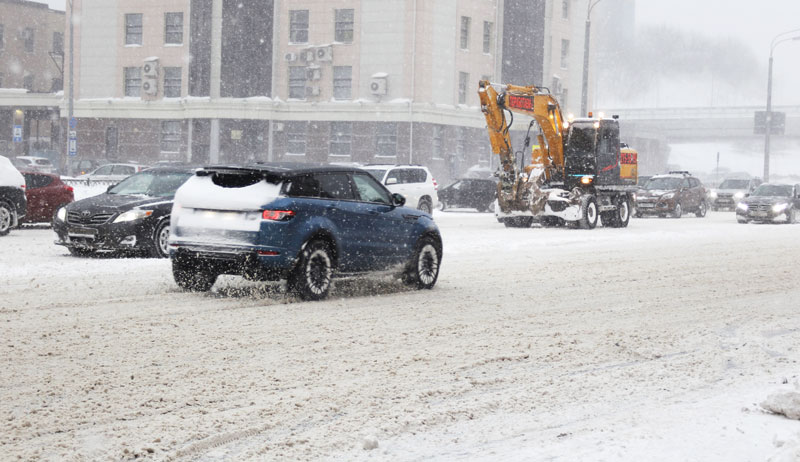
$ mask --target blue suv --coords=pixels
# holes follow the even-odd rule
[[[329,294],[332,277],[395,269],[406,284],[421,289],[431,289],[436,283],[442,256],[442,240],[437,226],[429,214],[403,206],[406,200],[400,195],[391,193],[367,172],[357,168],[328,165],[291,164],[258,164],[249,166],[213,166],[200,169],[177,191],[173,208],[169,244],[175,281],[183,290],[208,291],[221,274],[240,275],[250,280],[287,280],[287,288],[304,300],[320,300]]]

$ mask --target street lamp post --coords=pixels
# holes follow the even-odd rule
[[[581,116],[585,116],[587,113],[588,85],[589,52],[590,48],[590,32],[591,24],[590,17],[592,9],[602,0],[590,0],[588,5],[587,16],[585,26],[585,33],[583,63],[582,85],[581,102]]]
[[[795,29],[779,34],[773,38],[770,48],[768,71],[767,101],[766,106],[765,137],[763,182],[769,182],[770,161],[769,157],[770,151],[770,140],[772,120],[772,82],[773,54],[774,50],[778,44],[788,41],[795,40],[800,40],[800,29]]]

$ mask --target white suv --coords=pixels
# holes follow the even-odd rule
[[[370,173],[393,193],[398,193],[404,196],[406,200],[406,206],[413,207],[430,214],[438,204],[438,185],[430,172],[426,167],[417,165],[391,165],[369,164],[362,168]]]

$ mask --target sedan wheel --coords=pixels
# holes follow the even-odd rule
[[[11,227],[12,221],[12,212],[10,208],[7,204],[0,203],[0,235],[5,235],[9,233]]]
[[[165,220],[157,227],[154,233],[152,247],[152,256],[156,258],[167,258],[169,255],[169,245],[168,243],[170,231],[170,224],[169,220]]]

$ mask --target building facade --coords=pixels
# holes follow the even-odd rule
[[[63,11],[50,10],[45,4],[23,0],[0,0],[0,155],[12,156],[25,154],[42,155],[51,152],[57,161],[60,139],[60,129],[58,105],[63,84],[62,74],[64,53],[64,38],[65,16]]]
[[[72,0],[77,13],[85,11],[75,32],[75,115],[78,119],[79,154],[84,157],[149,162],[160,160],[188,160],[196,163],[271,161],[390,163],[421,163],[430,167],[440,182],[460,176],[469,166],[492,163],[484,118],[478,107],[477,86],[478,79],[540,85],[555,73],[548,62],[555,54],[546,44],[561,43],[560,34],[573,34],[570,20],[556,28],[547,25],[556,0],[451,0],[430,2],[421,0],[146,0]],[[580,66],[557,70],[562,75],[580,74]],[[523,11],[531,21],[510,21]],[[563,94],[580,101],[579,91]],[[506,54],[516,66],[506,65]],[[585,0],[567,0],[577,5]]]

